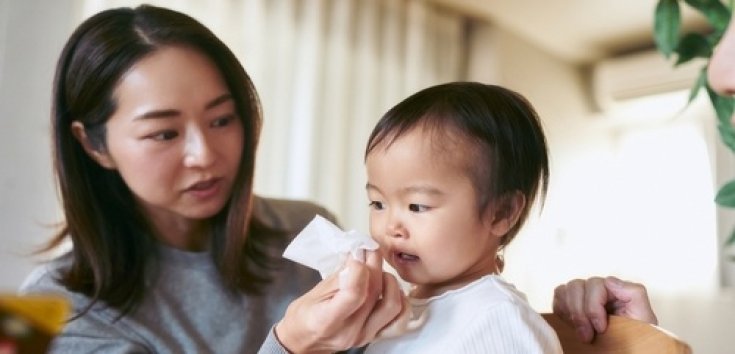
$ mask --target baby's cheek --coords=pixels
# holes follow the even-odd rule
[[[385,244],[380,236],[374,236],[377,234],[371,232],[371,237],[374,241],[378,243],[381,251],[385,248]]]
[[[384,260],[389,260],[388,258],[389,252],[387,248],[382,243],[378,241],[379,247],[378,251],[379,251]]]

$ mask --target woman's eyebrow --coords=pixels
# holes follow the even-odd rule
[[[209,102],[205,107],[206,109],[210,109],[230,100],[232,100],[232,96],[230,93],[226,93],[222,95]]]
[[[160,110],[155,110],[146,112],[139,115],[134,118],[134,120],[145,119],[152,119],[169,118],[174,117],[180,115],[180,111],[175,109],[162,109]]]
[[[142,119],[152,119],[169,118],[174,117],[180,115],[180,111],[175,109],[163,109],[159,110],[154,110],[143,113],[135,117],[135,120]],[[205,109],[211,109],[219,105],[232,99],[231,93],[226,93],[212,100],[205,105]]]

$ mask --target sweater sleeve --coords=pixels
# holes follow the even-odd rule
[[[275,335],[274,327],[271,328],[266,339],[261,347],[258,352],[258,354],[290,354],[280,343]],[[353,348],[346,351],[341,351],[337,354],[360,354],[364,353],[365,347],[361,347],[359,348]]]
[[[516,353],[539,354],[562,354],[562,348],[554,331],[543,318],[530,308],[518,306],[510,302],[506,302],[494,306],[480,313],[468,323],[467,329],[458,341],[457,347],[462,349],[457,352],[468,353]]]
[[[259,350],[257,354],[288,354],[288,352],[280,343],[277,339],[274,332],[275,326],[271,328],[271,329],[263,344]]]

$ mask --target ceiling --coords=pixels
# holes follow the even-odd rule
[[[652,32],[654,10],[658,0],[430,0],[435,3],[452,8],[467,15],[483,19],[518,35],[561,58],[576,63],[589,63],[605,57],[609,57],[639,49],[653,47]],[[683,23],[685,29],[699,30],[707,28],[706,22],[702,16],[687,7],[682,7]]]

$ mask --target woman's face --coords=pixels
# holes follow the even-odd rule
[[[197,51],[181,47],[165,47],[142,59],[123,75],[113,94],[118,107],[106,124],[106,150],[94,152],[86,143],[85,148],[103,167],[117,170],[150,220],[159,231],[185,227],[192,222],[208,218],[220,211],[228,200],[238,171],[244,140],[243,126],[237,115],[234,101],[216,66],[206,57]]]
[[[731,22],[723,37],[718,45],[712,58],[708,70],[708,77],[711,87],[721,95],[726,96],[735,95],[735,18]]]

